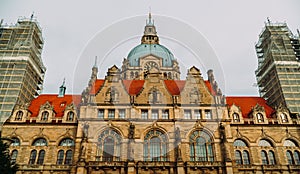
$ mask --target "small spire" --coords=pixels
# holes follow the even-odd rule
[[[59,93],[58,97],[64,97],[66,90],[65,82],[65,78],[64,77],[62,85],[59,87]]]
[[[297,29],[298,37],[300,36],[300,33],[299,29]]]
[[[30,19],[31,20],[33,20],[34,16],[34,12],[32,12]]]
[[[93,67],[95,67],[96,69],[97,65],[97,56],[95,56],[95,62]]]
[[[267,19],[268,24],[272,23],[271,22],[268,16]]]

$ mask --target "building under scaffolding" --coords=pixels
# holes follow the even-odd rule
[[[298,114],[300,113],[300,60],[299,30],[297,36],[292,33],[287,26],[286,23],[271,23],[269,20],[265,25],[264,31],[260,34],[258,43],[256,44],[256,48],[258,59],[258,68],[256,71],[256,75],[259,88],[260,95],[266,99],[271,106],[277,107],[281,104],[288,107],[291,113]]]
[[[20,18],[15,25],[9,25],[3,24],[3,19],[0,24],[0,121],[1,125],[11,114],[11,112],[16,105],[21,104],[22,105],[32,100],[42,90],[42,86],[46,69],[42,63],[41,54],[43,46],[43,40],[41,30],[37,22],[33,17],[29,18]]]

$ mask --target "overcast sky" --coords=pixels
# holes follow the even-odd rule
[[[108,68],[114,64],[120,67],[122,61],[127,55],[131,48],[139,44],[149,7],[153,15],[159,36],[161,36],[161,43],[170,49],[181,65],[182,78],[185,78],[186,69],[193,65],[199,67],[205,79],[207,69],[216,68],[216,78],[226,95],[258,95],[258,91],[255,85],[256,81],[254,72],[257,67],[257,61],[254,46],[268,16],[272,22],[286,22],[293,33],[296,34],[296,29],[300,27],[300,0],[251,0],[247,1],[235,0],[191,0],[187,1],[171,0],[135,0],[119,1],[115,0],[105,1],[63,1],[55,0],[47,1],[29,0],[23,1],[7,0],[0,0],[0,18],[4,19],[4,23],[15,23],[20,16],[30,17],[33,11],[43,30],[43,35],[45,42],[42,57],[47,70],[44,85],[44,93],[57,93],[64,77],[66,77],[67,93],[80,93],[87,84],[94,61],[94,56],[98,56],[99,78],[103,78]],[[191,27],[191,32],[184,31],[176,36],[173,32],[186,27]],[[204,54],[197,58],[197,48],[196,39],[199,39],[199,50],[203,49]],[[190,43],[183,38],[192,38],[195,33],[198,37]],[[212,58],[218,66],[204,63]],[[213,50],[215,55],[207,54],[208,50]],[[89,54],[85,54],[88,49],[94,50]],[[202,47],[203,42],[209,47]],[[174,27],[175,23],[181,27]],[[128,38],[123,37],[128,33]],[[114,40],[121,38],[119,42]],[[201,59],[199,62],[194,59]],[[108,40],[111,36],[112,41]],[[165,21],[169,19],[170,23]]]

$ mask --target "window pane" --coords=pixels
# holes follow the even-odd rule
[[[238,147],[247,147],[246,143],[242,140],[238,139],[234,141],[233,146]]]
[[[152,115],[151,113],[152,117],[151,115],[152,119],[158,119],[158,110],[152,110]]]
[[[272,146],[269,141],[265,140],[260,140],[258,144],[259,146],[272,147]]]
[[[267,165],[268,163],[267,155],[265,151],[261,151],[261,155],[262,163],[263,165]]]
[[[107,139],[106,137],[104,141],[103,154],[103,161],[113,161],[114,151],[114,138],[112,137],[107,137]]]
[[[268,155],[269,159],[269,164],[272,165],[276,164],[274,152],[273,151],[269,151]]]
[[[115,117],[115,110],[111,109],[109,110],[108,111],[108,118],[110,119],[114,119]]]
[[[162,113],[162,119],[169,119],[169,110],[163,110]]]
[[[211,110],[205,110],[205,119],[212,119],[212,115]]]
[[[70,111],[69,113],[68,111],[67,117],[67,121],[73,121],[74,117],[74,112]]]
[[[98,118],[103,119],[104,117],[104,109],[99,109],[98,112]]]
[[[20,146],[20,140],[17,138],[12,138],[12,141],[11,146]]]
[[[195,119],[201,119],[201,110],[194,110],[194,113]]]
[[[141,115],[142,119],[148,119],[148,110],[141,110]]]
[[[47,146],[47,142],[44,138],[40,138],[38,139],[33,142],[33,146]]]
[[[71,164],[72,162],[72,151],[70,150],[69,149],[66,153],[65,165],[66,164]]]
[[[293,165],[294,164],[292,156],[292,153],[289,151],[287,151],[286,154],[288,162],[289,165]]]
[[[300,156],[298,151],[294,151],[294,155],[295,163],[296,165],[300,165],[300,157],[299,159]]]
[[[40,150],[37,162],[37,164],[42,165],[44,163],[45,151],[44,150]]]
[[[287,147],[296,147],[296,143],[291,140],[285,140],[283,145]]]
[[[233,113],[233,118],[234,122],[240,122],[240,117],[238,113]]]
[[[119,118],[124,119],[125,117],[125,109],[119,109]]]
[[[241,152],[237,150],[236,152],[235,150],[235,154],[236,164],[242,164],[242,161]]]
[[[37,151],[36,150],[32,150],[30,156],[29,164],[34,164],[36,159]]]
[[[11,154],[11,163],[15,163],[17,158],[18,152],[17,150],[13,150]]]
[[[250,164],[249,154],[245,149],[243,152],[243,164],[247,165]]]
[[[59,144],[59,146],[74,146],[75,145],[74,140],[73,140],[69,138],[65,138],[67,139],[63,139]]]
[[[58,153],[57,158],[57,164],[59,165],[63,164],[64,155],[64,151],[62,150],[61,149]]]
[[[187,119],[191,119],[191,111],[189,110],[184,110],[184,118]]]

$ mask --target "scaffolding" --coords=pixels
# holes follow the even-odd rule
[[[40,26],[33,16],[30,18],[19,18],[16,24],[6,25],[8,24],[3,24],[3,20],[1,20],[0,27],[0,99],[0,124],[4,122],[11,114],[12,111],[16,104],[20,104],[21,105],[29,102],[41,92],[46,69],[42,62],[41,55],[44,43]]]

